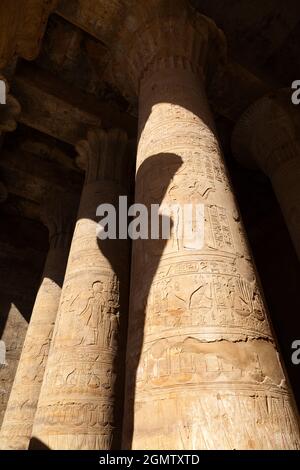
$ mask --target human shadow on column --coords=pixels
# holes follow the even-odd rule
[[[101,328],[106,328],[106,337],[107,343],[114,343],[115,352],[111,366],[108,372],[115,378],[112,393],[114,395],[113,416],[112,420],[114,428],[112,435],[111,450],[119,450],[121,446],[121,438],[123,407],[126,342],[126,337],[128,321],[128,311],[130,272],[130,244],[128,240],[112,239],[100,240],[99,237],[97,241],[99,249],[103,255],[109,262],[119,285],[119,293],[118,306],[113,298],[108,299],[106,307],[107,315]],[[119,215],[117,210],[118,204],[118,200],[110,201],[116,209],[117,219]],[[111,384],[108,379],[107,384],[103,384],[104,387],[110,388]],[[108,421],[107,428],[111,425]]]
[[[132,259],[132,273],[136,274],[131,279],[129,321],[127,341],[125,398],[123,425],[123,448],[130,449],[134,430],[134,413],[135,393],[137,382],[137,371],[141,355],[144,339],[145,314],[151,286],[159,265],[160,259],[167,242],[161,235],[162,224],[168,225],[172,231],[173,221],[169,216],[161,214],[156,209],[160,230],[159,239],[150,239],[151,221],[148,225],[148,239],[133,240]],[[161,205],[174,176],[183,163],[180,156],[170,153],[160,153],[147,158],[139,168],[136,176],[135,203],[145,204],[148,210],[148,220],[150,220],[150,210],[151,204]],[[135,269],[135,259],[142,257],[144,265],[142,272],[137,273]],[[151,180],[151,188],[144,186],[144,177]],[[124,369],[124,360],[121,365]]]
[[[40,440],[34,437],[32,439],[31,437],[29,448],[28,450],[51,450],[49,447]]]

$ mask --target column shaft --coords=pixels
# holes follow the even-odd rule
[[[138,148],[136,184],[136,202],[143,203],[150,207],[150,203],[204,204],[204,248],[193,249],[182,239],[175,237],[177,227],[173,224],[172,237],[164,244],[159,240],[134,240],[127,359],[127,374],[123,442],[124,446],[138,449],[299,449],[299,432],[296,412],[287,386],[242,224],[216,136],[212,116],[207,103],[203,87],[188,61],[175,57],[156,61],[145,73],[140,85],[139,108],[140,138]]]
[[[300,260],[300,188],[299,184],[300,170],[299,116],[291,103],[290,93],[285,90],[279,90],[256,101],[244,112],[236,124],[232,136],[232,149],[235,156],[242,164],[251,168],[256,167],[261,169],[270,179],[276,196],[280,206],[295,249]]]
[[[47,209],[50,213],[46,214],[46,223],[50,224],[50,245],[42,276],[42,280],[37,295],[27,332],[18,366],[3,422],[0,435],[0,444],[2,449],[23,450],[28,449],[33,423],[46,364],[61,293],[62,286],[67,262],[74,221],[74,217],[69,207],[62,207],[66,202],[66,194],[61,201],[56,197]],[[65,212],[65,217],[60,216]]]
[[[96,235],[97,222],[96,213],[97,207],[102,203],[111,203],[116,207],[118,196],[127,192],[126,186],[128,174],[125,156],[126,136],[120,131],[110,131],[106,133],[101,130],[89,133],[88,140],[80,144],[80,150],[85,156],[87,160],[86,182],[83,189],[76,226],[72,242],[52,344],[41,393],[32,436],[51,449],[109,449],[119,446],[122,409],[122,381],[127,302],[128,270],[128,240],[99,240]]]

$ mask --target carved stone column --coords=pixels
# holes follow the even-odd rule
[[[164,240],[138,240],[133,242],[133,251],[126,375],[126,387],[123,447],[137,449],[297,449],[300,445],[297,415],[284,374],[245,234],[217,138],[212,116],[204,93],[204,76],[210,76],[214,59],[222,58],[223,39],[221,34],[209,19],[183,8],[185,2],[171,1],[149,1],[144,8],[132,9],[118,40],[114,63],[121,73],[114,80],[126,94],[139,89],[139,136],[135,201],[146,205],[150,211],[150,204],[175,203],[181,206],[186,203],[204,204],[204,248],[192,247],[183,239],[174,237],[177,227],[173,216],[173,236],[164,244]]]
[[[129,275],[128,240],[98,240],[96,233],[97,225],[96,210],[101,203],[111,203],[117,208],[119,195],[127,195],[128,182],[127,139],[125,132],[118,130],[96,130],[89,132],[87,140],[80,143],[77,147],[80,157],[79,163],[85,162],[86,170],[86,179],[82,194],[78,217],[70,252],[52,344],[41,393],[32,436],[51,449],[108,449],[120,446],[120,423],[122,415],[123,388],[122,384],[125,330],[127,318],[128,289]]]
[[[266,96],[254,103],[241,117],[235,127],[232,138],[232,149],[236,158],[248,167],[257,167],[264,171],[269,177],[285,218],[290,235],[300,260],[300,151],[299,130],[296,126],[295,113],[288,95],[289,103],[285,103],[283,92],[277,94]],[[298,112],[298,126],[300,121]]]
[[[5,449],[26,450],[29,444],[33,423],[46,364],[54,325],[60,298],[61,292],[74,226],[74,199],[65,194],[60,194],[49,198],[45,202],[43,210],[43,220],[49,229],[49,248],[40,286],[32,313],[12,389],[10,395],[0,434],[0,448]]]
[[[12,131],[16,129],[17,124],[16,120],[21,110],[19,103],[13,96],[9,94],[9,85],[7,80],[1,72],[0,69],[0,85],[1,89],[0,116],[0,159],[1,157],[1,151],[5,132]],[[11,388],[12,382],[11,378],[13,378],[19,354],[20,349],[14,349],[19,352],[16,353],[14,359],[8,367],[6,363],[2,364],[3,369],[0,372],[0,380],[3,384],[5,381],[5,386],[1,388],[1,402],[0,406],[1,410],[0,415],[0,425],[1,425],[4,412],[6,408],[8,395]],[[8,190],[4,183],[0,180],[0,204],[5,202],[8,196]],[[3,331],[2,338],[0,342],[1,349],[4,350],[4,354],[6,354],[6,346],[4,340],[6,331]],[[24,336],[16,334],[21,344],[23,343]],[[0,31],[1,27],[2,18],[1,14],[2,4],[0,5]],[[1,56],[1,52],[2,42],[0,37],[0,58]],[[5,104],[3,104],[3,91],[5,94]],[[6,326],[10,324],[10,321],[6,321]],[[10,331],[16,332],[15,328]],[[24,320],[24,328],[26,324]],[[2,173],[0,177],[2,180]]]

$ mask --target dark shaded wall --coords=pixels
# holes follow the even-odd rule
[[[1,424],[20,355],[27,328],[38,287],[47,249],[48,232],[43,225],[24,218],[19,215],[14,216],[5,214],[0,207],[0,338],[1,344],[0,385],[0,424]]]

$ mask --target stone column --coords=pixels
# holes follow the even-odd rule
[[[109,203],[117,207],[119,195],[127,195],[128,179],[127,140],[126,134],[120,130],[96,130],[89,132],[87,140],[80,143],[77,148],[80,156],[80,164],[84,163],[86,170],[86,179],[82,194],[77,222],[72,242],[52,344],[32,434],[35,448],[43,445],[53,449],[108,449],[120,446],[120,434],[123,394],[122,378],[124,367],[124,344],[127,316],[129,265],[128,240],[99,240],[96,235],[97,225],[96,210],[101,203]]]
[[[123,442],[124,448],[143,449],[297,449],[300,445],[297,415],[285,377],[245,234],[217,138],[212,116],[204,93],[204,76],[209,77],[213,69],[213,61],[222,57],[223,37],[209,19],[183,8],[186,2],[170,1],[148,1],[145,7],[132,9],[118,39],[112,73],[119,68],[120,74],[113,77],[125,94],[139,90],[139,141],[138,146],[135,201],[146,205],[168,203],[182,205],[186,203],[204,204],[204,246],[190,244],[188,240],[175,236],[179,226],[173,216],[172,237],[168,240],[138,240],[133,242],[133,250],[126,374],[126,387]]]
[[[0,434],[0,445],[2,449],[26,450],[29,444],[33,423],[46,364],[54,325],[58,308],[74,225],[74,199],[65,194],[56,194],[55,197],[48,197],[44,204],[43,211],[43,220],[49,229],[49,248],[41,281],[32,313],[12,389],[10,395]]]
[[[300,114],[296,118],[290,96],[286,97],[290,103],[286,103],[284,92],[279,93],[266,96],[255,102],[240,118],[235,127],[232,138],[232,145],[233,153],[240,162],[251,168],[258,167],[269,176],[286,222],[290,235],[300,260],[300,148],[299,134]],[[298,118],[298,130],[297,127],[297,118]]]

